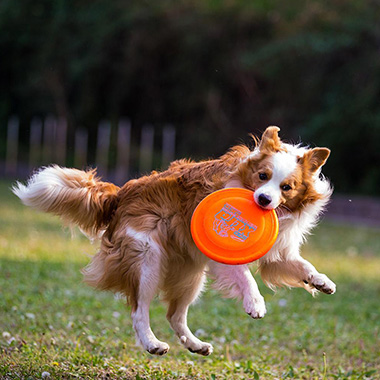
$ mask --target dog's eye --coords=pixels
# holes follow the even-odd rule
[[[263,181],[268,179],[268,177],[266,173],[259,173],[259,177],[261,181],[262,180]]]
[[[287,184],[285,185],[284,185],[281,187],[283,191],[287,191],[291,190],[291,186]]]

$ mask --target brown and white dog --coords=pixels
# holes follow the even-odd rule
[[[325,275],[318,272],[314,266],[300,256],[300,246],[331,196],[332,189],[328,181],[321,174],[321,168],[331,152],[325,148],[312,149],[284,143],[278,137],[279,127],[268,127],[252,152],[247,146],[236,146],[220,158],[201,162],[182,160],[173,162],[167,170],[129,181],[122,188],[96,179],[94,171],[84,171],[53,166],[43,168],[31,177],[26,186],[18,182],[12,190],[26,205],[61,216],[66,222],[78,225],[89,237],[101,239],[100,249],[83,272],[85,281],[96,288],[120,292],[125,295],[132,310],[133,325],[138,342],[151,354],[164,355],[169,349],[168,344],[157,339],[150,327],[149,316],[149,305],[156,293],[160,292],[163,300],[168,304],[167,318],[182,344],[192,352],[208,355],[213,351],[212,345],[201,341],[193,335],[187,325],[187,314],[189,306],[199,295],[203,287],[207,272],[214,280],[214,286],[228,297],[242,299],[244,310],[254,318],[263,318],[266,312],[264,300],[247,265],[230,266],[211,261],[197,249],[191,237],[190,224],[193,211],[201,200],[214,191],[228,187],[241,187],[253,190],[256,203],[266,209],[275,209],[279,217],[280,229],[278,238],[271,250],[259,260],[258,267],[264,282],[271,288],[278,286],[301,287],[312,293],[319,291],[329,294],[335,293],[335,284]]]

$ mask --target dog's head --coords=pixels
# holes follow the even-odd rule
[[[318,187],[319,176],[321,167],[324,165],[331,151],[326,148],[316,148],[312,149],[302,148],[296,145],[292,145],[283,143],[278,136],[279,127],[268,127],[263,134],[258,146],[243,160],[238,169],[238,175],[244,186],[255,191],[254,196],[255,202],[261,207],[265,209],[274,209],[280,206],[290,211],[294,211],[303,206],[320,199],[323,195]]]

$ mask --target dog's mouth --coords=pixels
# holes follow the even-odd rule
[[[288,207],[283,204],[278,205],[274,208],[272,204],[274,202],[270,201],[269,204],[267,200],[263,200],[263,198],[261,198],[262,201],[260,202],[260,196],[257,197],[254,197],[254,200],[257,205],[262,209],[268,211],[274,210],[276,213],[279,219],[283,219],[289,217],[292,213],[292,212]]]
[[[261,205],[256,202],[255,203],[262,209],[268,211],[273,210],[277,210],[277,208],[270,206],[271,205],[265,206]]]

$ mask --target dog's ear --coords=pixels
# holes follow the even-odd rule
[[[330,154],[330,150],[327,148],[313,148],[315,149],[308,150],[304,155],[304,156],[299,159],[299,161],[302,165],[306,166],[309,171],[313,173],[315,172],[321,167],[325,164]]]
[[[277,152],[281,150],[281,141],[278,135],[280,128],[279,128],[275,126],[269,126],[264,132],[261,138],[261,141],[259,147],[260,152],[265,153],[270,153]]]

